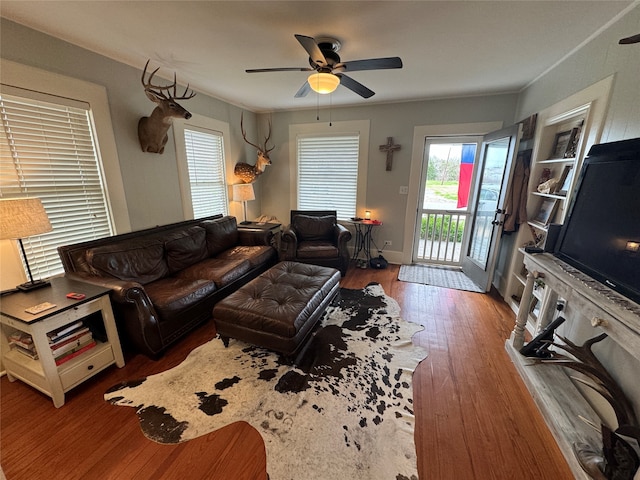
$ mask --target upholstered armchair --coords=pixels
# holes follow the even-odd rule
[[[331,267],[338,269],[344,277],[349,264],[350,256],[346,245],[352,236],[348,229],[337,223],[337,211],[308,211],[292,210],[290,224],[284,231],[281,238],[281,260],[286,260]]]

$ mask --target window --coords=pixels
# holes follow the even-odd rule
[[[95,142],[91,112],[88,103],[3,86],[3,91],[0,95],[0,111],[3,133],[0,145],[0,196],[7,198],[40,197],[54,230],[48,233],[23,239],[26,256],[34,276],[42,278],[61,273],[63,269],[57,251],[59,245],[75,243],[111,235],[113,230],[104,187],[103,177]]]
[[[359,140],[358,135],[341,135],[339,136],[306,136],[297,138],[298,177],[297,200],[298,209],[305,210],[317,210],[322,209],[337,210],[339,218],[345,219],[356,216],[358,161],[358,150]]]
[[[218,214],[229,215],[229,208],[227,171],[232,171],[233,167],[227,164],[228,160],[226,154],[229,150],[228,140],[230,136],[230,129],[227,123],[196,114],[189,120],[175,119],[173,125],[180,186],[184,216],[188,219],[199,218]]]
[[[193,212],[194,219],[221,213],[228,215],[228,208],[227,189],[225,183],[224,152],[223,147],[222,134],[218,132],[196,130],[191,127],[184,128],[185,147]]]
[[[369,125],[368,121],[356,121],[354,122],[337,122],[328,128],[317,125],[295,125],[290,128],[290,136],[295,135],[295,156],[297,160],[297,175],[292,189],[295,193],[296,208],[302,210],[336,210],[339,219],[346,219],[357,216],[359,208],[364,213],[366,202],[366,160],[368,156],[368,135]]]

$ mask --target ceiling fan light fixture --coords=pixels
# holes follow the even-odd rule
[[[340,78],[334,74],[328,73],[314,73],[309,76],[307,81],[312,90],[320,94],[328,94],[334,92],[337,88],[340,83]]]

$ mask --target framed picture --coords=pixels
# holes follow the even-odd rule
[[[557,133],[555,137],[550,159],[568,158],[575,155],[576,140],[579,132],[579,128],[573,128],[573,129]]]
[[[547,226],[550,222],[554,214],[558,204],[558,199],[550,198],[545,198],[542,202],[536,215],[532,221],[542,225]]]
[[[521,122],[523,126],[522,129],[522,134],[521,141],[531,140],[534,136],[536,127],[537,113],[525,119]]]
[[[559,179],[556,189],[555,193],[559,195],[566,196],[571,186],[573,175],[573,165],[566,165]]]

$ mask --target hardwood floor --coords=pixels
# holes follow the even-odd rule
[[[413,340],[429,349],[429,355],[419,366],[414,375],[414,401],[416,405],[416,443],[420,480],[470,479],[531,480],[560,480],[574,478],[504,349],[504,342],[513,327],[515,316],[497,295],[471,293],[397,281],[398,265],[391,265],[384,270],[350,268],[341,285],[346,288],[361,288],[373,281],[381,284],[387,294],[399,302],[405,319],[424,325],[425,330],[416,334]],[[127,364],[122,370],[112,367],[68,393],[64,407],[56,410],[49,398],[20,382],[10,383],[4,376],[0,383],[1,465],[8,480],[37,479],[177,479],[264,480],[269,466],[259,433],[245,423],[235,424],[190,442],[174,446],[157,444],[143,437],[133,410],[106,404],[102,394],[114,384],[166,370],[180,363],[192,348],[213,338],[215,329],[210,321],[169,350],[161,360],[153,361],[141,355],[126,356]],[[302,471],[296,480],[309,478]]]

